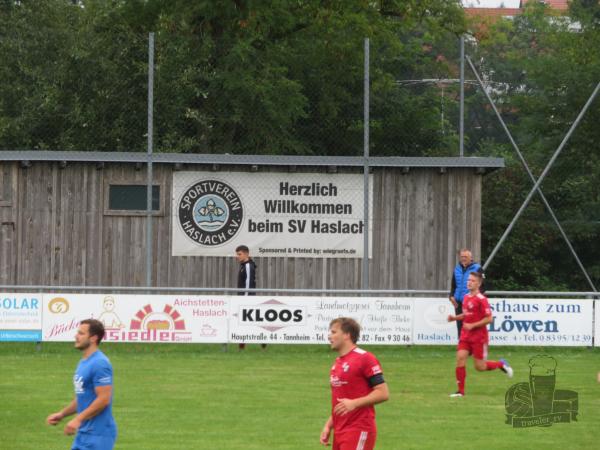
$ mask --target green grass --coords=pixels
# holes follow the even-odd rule
[[[297,450],[319,449],[318,435],[329,410],[328,372],[335,355],[322,346],[269,346],[265,352],[253,344],[241,353],[232,345],[226,353],[216,345],[165,345],[103,344],[102,348],[112,361],[115,374],[114,414],[120,429],[116,449]],[[454,349],[449,347],[366,347],[380,358],[391,393],[390,401],[377,407],[378,437],[377,449],[544,449],[555,448],[584,449],[598,448],[600,437],[600,386],[595,379],[600,366],[600,349],[530,348],[491,348],[490,358],[507,357],[515,369],[515,378],[509,381],[501,371],[476,373],[469,361],[467,376],[467,398],[450,400],[447,395],[454,390]],[[0,448],[15,450],[67,449],[72,438],[63,436],[61,428],[44,425],[46,416],[64,406],[72,397],[72,374],[80,355],[70,344],[46,344],[37,352],[34,344],[2,343],[0,349]],[[528,358],[541,353],[550,354],[558,360],[557,389],[570,389],[579,392],[579,421],[545,428],[515,429],[504,423],[504,393],[513,383],[528,381]]]

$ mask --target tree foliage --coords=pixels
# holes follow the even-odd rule
[[[380,154],[417,154],[453,144],[438,132],[439,94],[435,88],[418,97],[399,90],[394,80],[433,72],[448,73],[449,67],[436,60],[436,52],[422,53],[423,46],[456,42],[456,37],[466,26],[458,0],[383,0],[375,3],[362,0],[276,0],[269,2],[245,0],[184,1],[180,0],[82,0],[74,2],[65,0],[3,1],[2,6],[0,53],[3,61],[0,106],[0,145],[4,148],[36,148],[114,150],[142,150],[145,144],[147,69],[147,32],[156,32],[155,113],[156,147],[161,151],[236,153],[308,154],[359,154],[362,150],[363,77],[363,38],[370,37],[372,45],[373,151]]]

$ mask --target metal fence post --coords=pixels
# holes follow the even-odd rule
[[[365,38],[364,43],[364,143],[364,150],[364,213],[363,256],[362,263],[362,289],[369,289],[369,126],[370,76],[370,55],[369,38]]]
[[[469,57],[467,57],[467,61],[481,88],[508,138],[533,184],[535,184],[536,180],[527,163],[523,155],[512,136],[507,126],[485,86],[477,70]],[[539,187],[537,191],[548,212],[552,218],[564,240],[572,254],[588,283],[595,292],[597,290],[588,273],[578,256],[567,235],[542,191]]]
[[[464,98],[465,76],[465,54],[464,39],[464,35],[461,35],[460,40],[460,101],[459,124],[459,156],[462,157],[464,156]]]
[[[153,94],[154,72],[154,34],[152,31],[149,35],[148,58],[148,85],[147,140],[147,200],[146,223],[146,279],[146,286],[151,287],[152,283],[152,267],[153,253],[152,248],[153,244],[152,233],[152,200],[153,167],[152,163],[153,145]]]
[[[483,266],[484,270],[488,267],[494,258],[497,252],[502,246],[515,224],[529,204],[534,194],[537,192],[549,171],[552,167],[573,133],[578,126],[580,122],[599,92],[600,92],[600,82],[599,82],[578,115],[565,136],[540,175],[524,201],[494,248]]]

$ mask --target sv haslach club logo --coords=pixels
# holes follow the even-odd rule
[[[287,327],[304,325],[307,317],[306,308],[301,306],[291,306],[273,299],[260,304],[252,305],[241,305],[237,314],[232,314],[238,317],[239,325],[250,326],[257,326],[271,332],[279,330]]]
[[[238,194],[229,184],[216,180],[204,180],[196,183],[186,189],[180,198],[178,204],[178,217],[180,226],[189,239],[204,246],[219,246],[232,239],[241,229],[244,214],[242,202]]]
[[[573,391],[555,389],[557,363],[554,358],[546,355],[539,355],[530,359],[529,364],[530,370],[529,383],[517,383],[510,387],[505,395],[506,423],[516,428],[521,428],[538,426],[547,427],[559,422],[568,423],[572,421],[577,421],[578,407],[578,393]]]
[[[56,297],[51,300],[48,304],[48,309],[51,313],[56,314],[64,314],[68,312],[70,308],[70,304],[68,300],[64,298],[60,297]]]

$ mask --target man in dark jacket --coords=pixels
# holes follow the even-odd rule
[[[459,251],[459,262],[454,269],[452,279],[451,289],[449,294],[449,298],[455,309],[455,315],[459,315],[462,314],[462,304],[464,296],[469,292],[467,288],[467,281],[470,273],[477,272],[483,274],[483,270],[480,264],[474,262],[473,260],[471,250],[464,248]],[[462,321],[456,321],[457,325],[458,335],[460,337],[462,326]],[[486,291],[482,288],[479,290],[483,293]]]
[[[256,288],[256,278],[255,274],[256,266],[249,254],[249,249],[246,245],[241,245],[236,248],[236,258],[240,265],[240,269],[238,273],[238,278],[237,287],[240,289],[251,289]],[[249,295],[257,295],[253,292],[249,292],[239,292],[238,295],[246,296]]]
[[[248,247],[244,245],[241,245],[236,248],[236,259],[240,264],[240,268],[238,274],[238,280],[237,285],[238,289],[252,289],[256,288],[256,265],[250,256]],[[256,295],[255,292],[241,291],[237,294],[243,296]],[[244,342],[239,344],[239,350],[244,350],[245,346]],[[261,344],[261,346],[264,350],[267,344]]]

